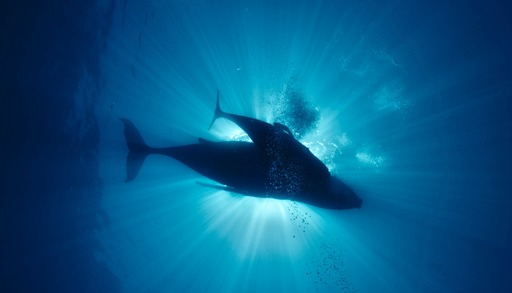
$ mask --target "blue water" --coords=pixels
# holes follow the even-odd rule
[[[0,234],[0,292],[512,292],[512,189],[511,172],[512,154],[512,5],[503,1],[217,1],[57,1],[19,0],[1,4],[0,76],[1,177]],[[230,112],[289,125],[318,157],[364,199],[362,209],[334,211],[286,200],[246,197],[198,185],[196,181],[211,182],[178,162],[163,156],[149,156],[134,182],[124,183],[127,151],[119,118],[128,118],[137,125],[147,143],[153,146],[173,146],[197,142],[197,136],[216,141],[248,139],[241,130],[227,120],[220,120],[208,131],[218,89],[223,109]]]

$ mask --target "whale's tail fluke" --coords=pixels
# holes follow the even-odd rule
[[[124,133],[127,146],[128,146],[129,152],[127,157],[126,166],[127,178],[126,176],[125,182],[129,182],[133,180],[138,174],[143,163],[145,159],[150,153],[151,148],[147,146],[143,139],[141,135],[132,122],[126,119],[121,119],[124,125]]]
[[[209,130],[211,129],[214,123],[218,118],[222,117],[225,113],[221,110],[219,100],[219,92],[217,89],[217,93],[216,108],[214,114],[214,116],[208,129]]]

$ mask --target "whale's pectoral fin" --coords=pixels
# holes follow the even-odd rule
[[[212,184],[198,181],[196,181],[197,184],[202,186],[220,190],[224,190],[224,191],[236,193],[244,195],[248,195],[248,192],[243,191],[229,186],[223,185]]]

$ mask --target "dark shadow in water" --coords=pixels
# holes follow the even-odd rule
[[[99,85],[99,67],[98,54],[107,34],[114,7],[112,5],[100,15],[89,1],[3,1],[0,8],[1,30],[0,61],[0,91],[1,163],[2,167],[0,217],[0,292],[120,292],[120,282],[107,266],[96,259],[95,253],[101,249],[94,233],[100,226],[102,184],[98,174],[98,153],[99,131],[91,104],[88,109],[78,109],[84,116],[81,125],[66,125],[72,112],[76,110],[74,95],[85,68]]]

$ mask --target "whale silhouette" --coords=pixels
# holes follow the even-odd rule
[[[146,157],[151,154],[158,154],[172,157],[202,175],[221,184],[216,185],[200,183],[204,186],[216,188],[249,196],[266,197],[294,200],[322,208],[333,209],[348,209],[361,207],[362,201],[351,188],[335,176],[331,175],[327,167],[302,144],[293,135],[289,128],[282,124],[276,123],[272,124],[252,118],[224,112],[220,107],[218,90],[215,113],[209,128],[220,118],[227,119],[237,124],[251,138],[252,142],[230,141],[213,142],[202,138],[198,138],[198,143],[172,147],[156,148],[147,145],[133,123],[126,119],[121,119],[124,125],[124,134],[129,151],[126,166],[127,173],[126,182],[132,181],[137,175]]]

